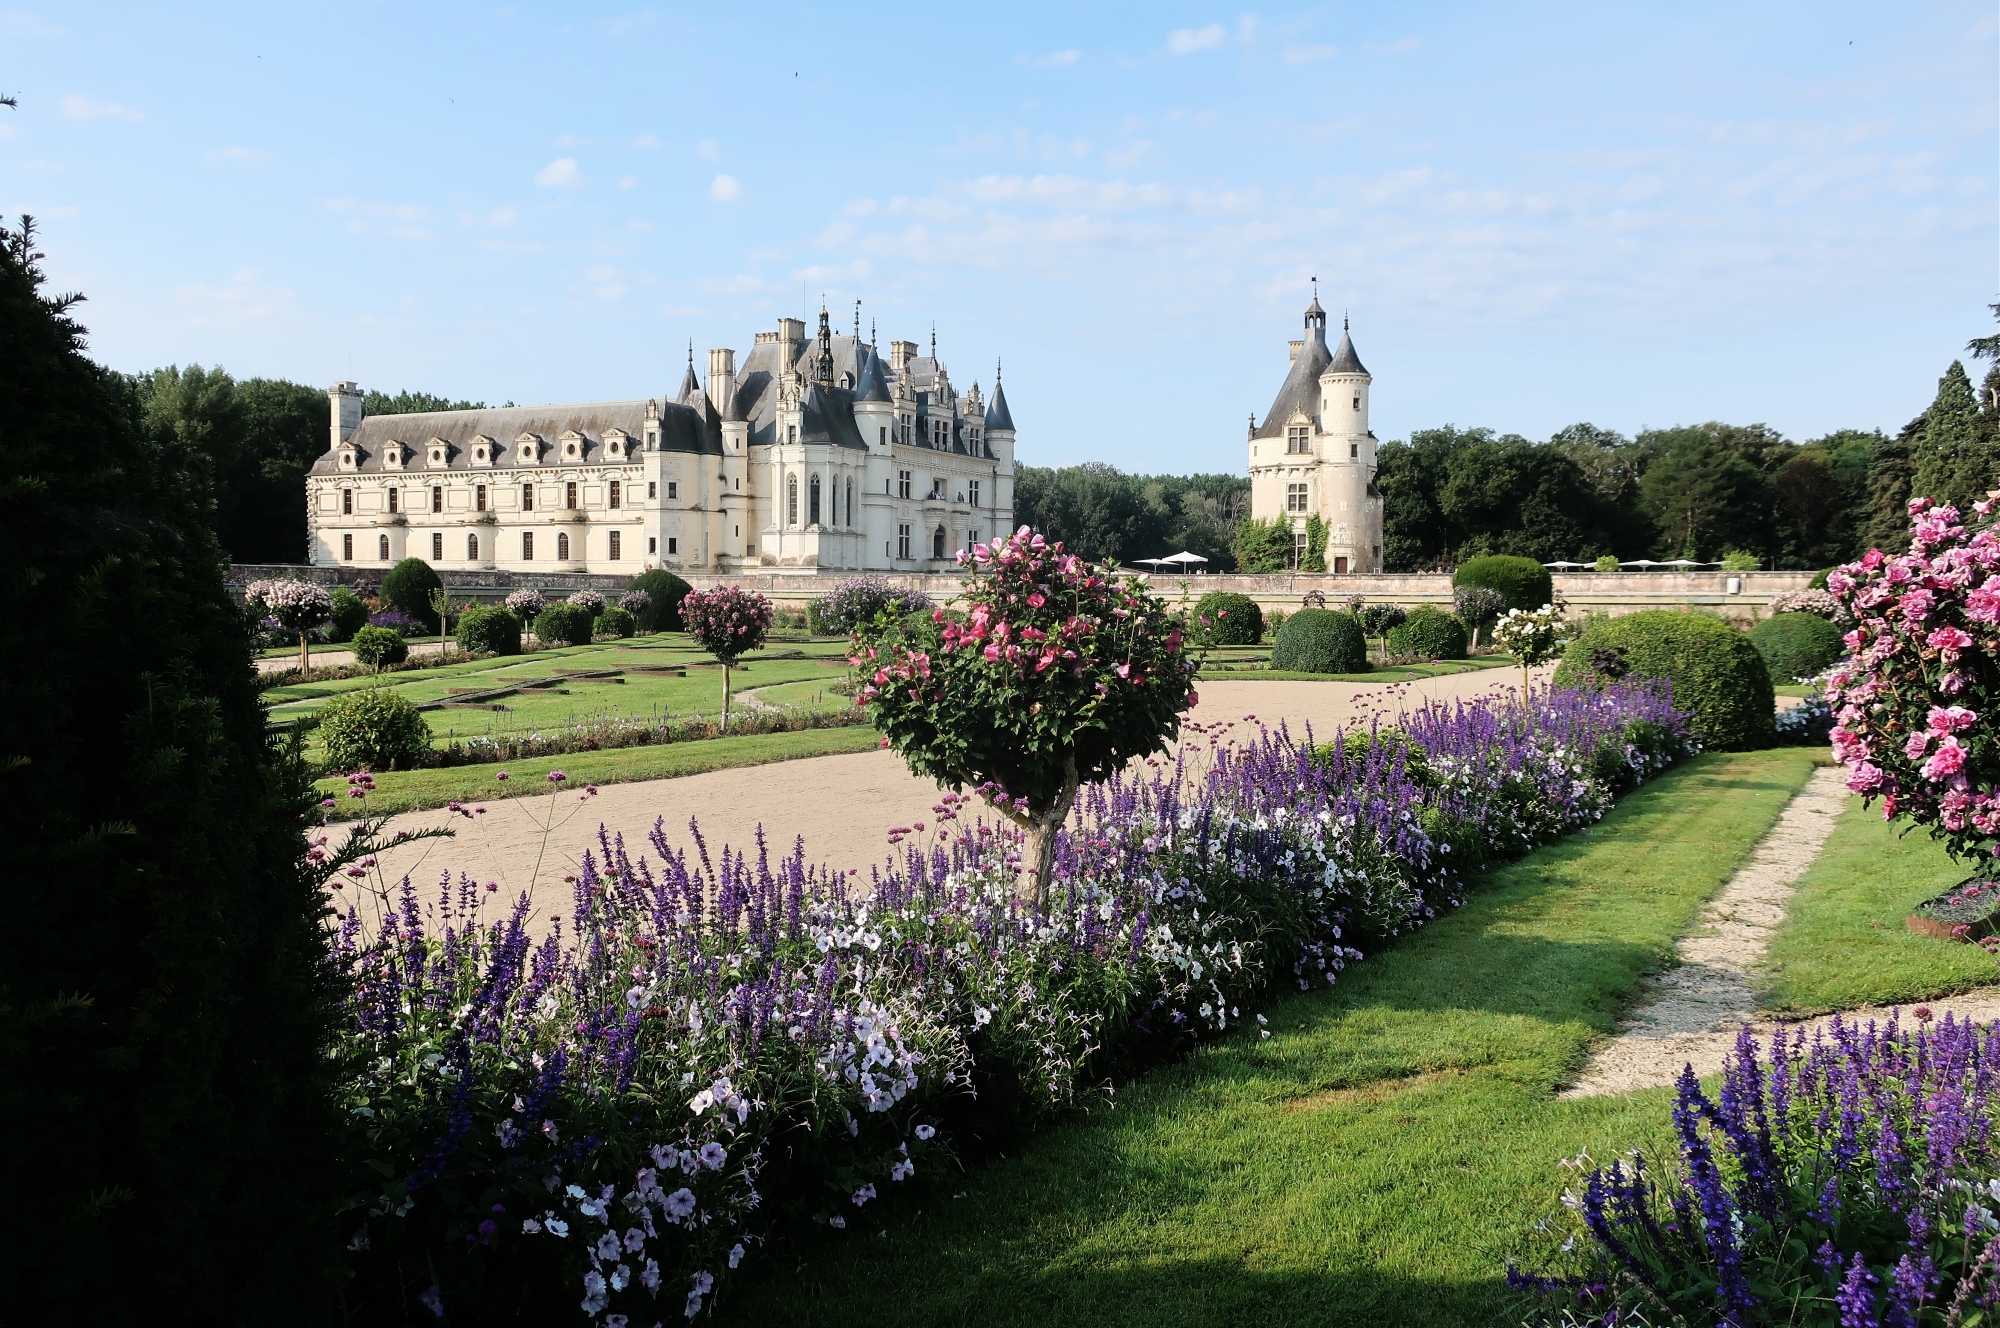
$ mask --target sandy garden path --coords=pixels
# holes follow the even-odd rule
[[[1616,1035],[1595,1052],[1576,1083],[1560,1095],[1567,1098],[1598,1096],[1674,1084],[1687,1064],[1700,1076],[1719,1072],[1746,1022],[1761,1040],[1776,1030],[1818,1029],[1833,1017],[1780,1023],[1757,1009],[1754,976],[1797,884],[1820,853],[1847,801],[1841,770],[1820,767],[1706,909],[1697,924],[1676,946],[1677,966],[1662,974]],[[1947,1012],[1985,1022],[2000,1016],[2000,987],[1928,1003],[1937,1019]],[[1888,1010],[1868,1008],[1842,1013],[1846,1020],[1887,1019]]]
[[[574,791],[498,801],[472,822],[437,809],[393,817],[388,831],[446,826],[459,830],[455,839],[419,842],[382,855],[382,868],[395,880],[407,873],[427,896],[444,870],[498,882],[502,899],[528,889],[538,915],[568,911],[571,887],[562,880],[594,845],[599,824],[624,835],[630,849],[642,848],[656,818],[663,818],[670,843],[687,847],[689,818],[697,820],[713,855],[724,845],[750,846],[760,824],[770,837],[774,855],[789,851],[795,836],[804,836],[809,860],[842,869],[861,869],[884,858],[888,827],[929,820],[940,790],[911,774],[893,752],[879,750],[801,759],[660,780],[603,786],[593,799]],[[1430,700],[1468,699],[1519,687],[1515,669],[1495,669],[1397,684],[1233,680],[1202,683],[1191,718],[1207,732],[1190,732],[1183,741],[1203,744],[1265,723],[1329,734],[1337,726],[1399,713]]]
[[[298,655],[294,650],[284,655],[259,656],[255,662],[260,674],[280,673],[296,665]],[[329,667],[353,664],[357,659],[351,650],[314,651],[309,658],[315,667]],[[411,643],[409,649],[411,656],[440,653],[451,643],[443,640]]]

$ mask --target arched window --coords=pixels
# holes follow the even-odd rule
[[[946,555],[946,548],[947,532],[941,524],[934,532],[933,539],[933,559],[942,560]]]
[[[855,526],[853,510],[854,502],[854,485],[853,480],[850,476],[846,483],[845,508],[847,525],[851,528]]]
[[[798,523],[798,486],[796,476],[788,476],[787,481],[787,511],[786,524],[795,527]]]
[[[479,538],[476,533],[467,535],[467,560],[476,562],[479,557]]]
[[[821,524],[821,500],[822,488],[820,476],[814,475],[809,479],[808,494],[808,524],[816,526]]]
[[[566,532],[559,532],[557,536],[557,544],[556,557],[558,561],[567,561],[570,557],[570,538]]]
[[[379,560],[386,563],[390,560],[390,544],[389,537],[385,534],[380,536],[378,540]]]

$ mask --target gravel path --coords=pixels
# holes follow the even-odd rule
[[[1743,1023],[1771,1027],[1769,1019],[1759,1020],[1753,980],[1796,884],[1819,854],[1847,800],[1841,770],[1820,767],[1705,910],[1697,924],[1676,946],[1677,966],[1662,974],[1616,1035],[1597,1050],[1565,1097],[1588,1097],[1672,1084],[1690,1062],[1700,1074],[1719,1070]]]
[[[295,650],[283,655],[258,657],[255,662],[260,674],[279,673],[296,666],[298,657]],[[329,667],[353,664],[357,659],[351,650],[315,651],[309,656],[314,667]],[[412,642],[408,649],[412,656],[440,653],[452,642],[445,641]]]

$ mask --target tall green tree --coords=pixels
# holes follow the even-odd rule
[[[404,390],[392,395],[374,389],[365,393],[363,399],[363,416],[436,412],[458,410],[483,409],[486,403],[452,399],[424,392]]]
[[[329,1046],[336,1008],[323,901],[305,864],[302,820],[311,803],[298,764],[278,761],[267,742],[242,608],[223,584],[224,555],[211,526],[211,425],[229,416],[213,373],[175,374],[185,428],[164,438],[149,427],[133,384],[86,359],[73,296],[46,296],[31,223],[0,231],[0,521],[17,553],[13,574],[0,581],[0,893],[7,919],[0,940],[0,1158],[11,1200],[0,1206],[0,1277],[11,1318],[24,1323],[310,1323],[325,1319],[339,1271]]]
[[[1676,439],[1648,465],[1640,481],[1641,502],[1659,534],[1657,548],[1667,556],[1717,557],[1730,548],[1766,552],[1770,544],[1771,486],[1755,464],[1698,434]]]
[[[1969,379],[1962,364],[1954,360],[1939,384],[1937,394],[1926,413],[1924,429],[1914,454],[1913,494],[1965,507],[1996,486],[1996,475],[1987,422],[1983,419]]]
[[[1926,416],[1921,414],[1904,426],[1894,438],[1882,438],[1875,446],[1870,470],[1867,518],[1861,533],[1863,549],[1878,548],[1891,553],[1901,553],[1908,549],[1910,526],[1906,506],[1912,494],[1916,450],[1925,430]]]

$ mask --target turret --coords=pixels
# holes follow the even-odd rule
[[[359,426],[362,416],[363,394],[356,383],[342,380],[329,389],[330,413],[330,449],[337,447],[348,440]]]
[[[856,385],[854,411],[858,431],[872,453],[887,455],[895,435],[895,405],[888,386],[881,359],[871,349],[864,352],[860,380]]]
[[[1011,464],[1014,454],[1015,428],[1001,381],[999,362],[996,362],[995,385],[992,398],[985,411],[984,426],[987,446],[995,459]]]
[[[1367,439],[1369,435],[1369,388],[1373,378],[1358,359],[1344,316],[1342,338],[1325,370],[1320,374],[1321,400],[1320,418],[1322,431],[1326,434],[1353,439]],[[1357,452],[1353,459],[1361,459]]]

